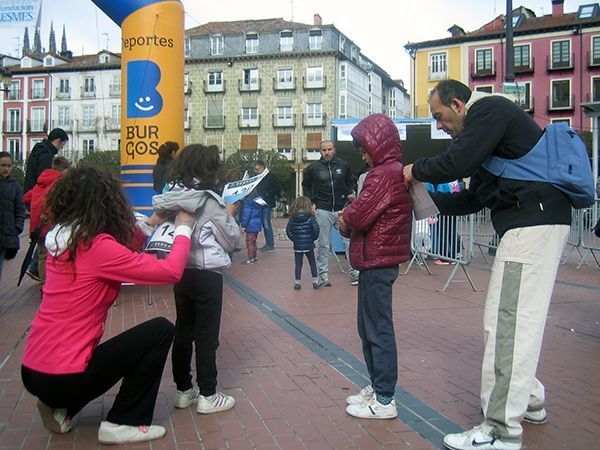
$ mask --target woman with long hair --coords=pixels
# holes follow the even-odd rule
[[[87,404],[104,393],[122,379],[121,385],[112,407],[99,427],[98,438],[101,443],[121,443],[145,441],[162,437],[167,431],[161,426],[151,425],[156,399],[165,362],[174,334],[174,327],[167,319],[159,317],[140,324],[100,344],[109,309],[117,297],[123,282],[143,284],[171,284],[180,279],[189,254],[193,214],[179,212],[175,218],[176,228],[173,247],[167,259],[159,260],[150,255],[136,252],[139,231],[130,205],[118,181],[108,173],[91,167],[69,169],[57,182],[46,196],[50,223],[56,224],[46,237],[48,256],[41,305],[31,325],[22,362],[22,380],[28,391],[38,398],[37,406],[46,428],[56,433],[66,433],[72,429],[71,419]]]

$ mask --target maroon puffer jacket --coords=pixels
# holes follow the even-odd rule
[[[350,260],[353,268],[360,270],[391,266],[407,261],[410,257],[410,243],[412,220],[412,204],[410,196],[404,185],[401,160],[402,156],[398,131],[392,120],[384,114],[374,114],[362,120],[352,131],[355,144],[359,145],[373,158],[373,165],[366,178],[359,197],[343,210],[343,218],[350,231]]]

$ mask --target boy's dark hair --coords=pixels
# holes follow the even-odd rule
[[[223,165],[220,159],[219,149],[216,145],[206,146],[199,144],[192,144],[183,148],[175,159],[170,167],[168,177],[169,182],[181,185],[187,188],[200,189],[208,189],[220,192],[224,178],[221,173]]]
[[[157,149],[158,157],[157,164],[166,164],[171,158],[173,153],[179,150],[179,144],[175,142],[171,141],[167,141]]]
[[[49,222],[58,225],[71,225],[73,230],[68,242],[68,256],[63,260],[74,263],[77,250],[87,249],[98,234],[103,233],[111,235],[121,244],[133,250],[136,225],[134,216],[129,202],[118,180],[109,172],[100,170],[90,166],[81,166],[66,171],[56,182],[45,197],[49,212]]]
[[[69,168],[70,168],[70,161],[66,158],[62,156],[55,156],[52,161],[51,166],[51,168],[59,171],[63,171]]]
[[[59,128],[52,129],[48,136],[48,141],[52,142],[53,141],[59,139],[62,141],[68,141],[68,138],[69,139],[67,134],[63,129]]]
[[[467,103],[471,96],[471,90],[464,84],[458,81],[450,79],[439,82],[430,93],[429,98],[431,98],[436,92],[441,102],[445,107],[450,107],[452,99],[456,98],[466,103]]]
[[[258,167],[266,168],[266,165],[264,161],[260,160],[256,160],[254,163],[255,166],[260,166]]]
[[[9,153],[5,151],[0,151],[0,158],[5,158],[7,157],[11,159],[12,162],[12,155]]]

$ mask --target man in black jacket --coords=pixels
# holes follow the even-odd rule
[[[276,198],[279,194],[281,190],[279,183],[275,175],[269,172],[260,182],[256,187],[257,193],[265,201],[266,205],[263,205],[262,212],[262,225],[266,244],[258,250],[262,252],[274,252],[274,238],[271,220],[273,208],[276,206]],[[265,162],[261,160],[256,160],[254,167],[255,173],[258,175],[262,174],[266,168]]]
[[[335,156],[335,148],[331,140],[323,140],[320,145],[321,159],[311,164],[305,171],[302,185],[304,194],[310,198],[316,207],[316,219],[320,229],[317,250],[317,265],[321,286],[332,286],[328,272],[331,228],[339,226],[338,212],[342,210],[346,204],[354,199],[354,181],[349,163]],[[351,269],[351,284],[358,284],[358,272]]]
[[[39,175],[45,170],[51,168],[53,158],[64,146],[68,140],[68,135],[63,129],[57,128],[51,131],[47,138],[35,144],[27,160],[26,171],[23,192],[25,194],[36,185]]]
[[[471,92],[467,86],[454,80],[447,80],[438,84],[430,95],[429,106],[438,128],[450,134],[454,139],[445,153],[429,158],[422,158],[404,168],[406,183],[416,180],[438,183],[471,177],[469,188],[459,193],[435,195],[434,200],[442,214],[460,215],[473,213],[485,207],[490,208],[493,226],[501,238],[490,278],[484,313],[485,342],[480,397],[485,421],[467,432],[446,435],[443,442],[447,448],[456,450],[485,449],[519,450],[522,445],[522,420],[539,425],[547,420],[544,404],[544,387],[536,376],[546,317],[559,263],[569,232],[571,209],[567,196],[548,183],[516,180],[496,177],[480,166],[491,154],[506,158],[518,158],[527,153],[540,138],[542,131],[529,115],[513,102],[502,96]]]

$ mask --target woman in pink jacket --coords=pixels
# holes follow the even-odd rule
[[[138,230],[129,204],[118,182],[109,174],[90,167],[71,169],[57,181],[47,197],[51,223],[56,224],[46,237],[46,246],[48,250],[47,279],[43,289],[42,303],[31,325],[22,362],[22,379],[26,389],[39,399],[37,405],[45,427],[56,434],[71,431],[71,419],[87,404],[104,393],[121,380],[121,385],[113,405],[97,432],[101,443],[120,443],[145,441],[162,437],[167,431],[161,426],[151,425],[155,403],[165,362],[174,334],[174,327],[167,319],[159,317],[140,324],[100,344],[104,332],[108,311],[118,295],[122,282],[145,284],[168,284],[178,281],[184,270],[190,250],[190,238],[194,215],[183,212],[177,214],[174,247],[166,260],[157,260],[152,255],[134,252]]]

